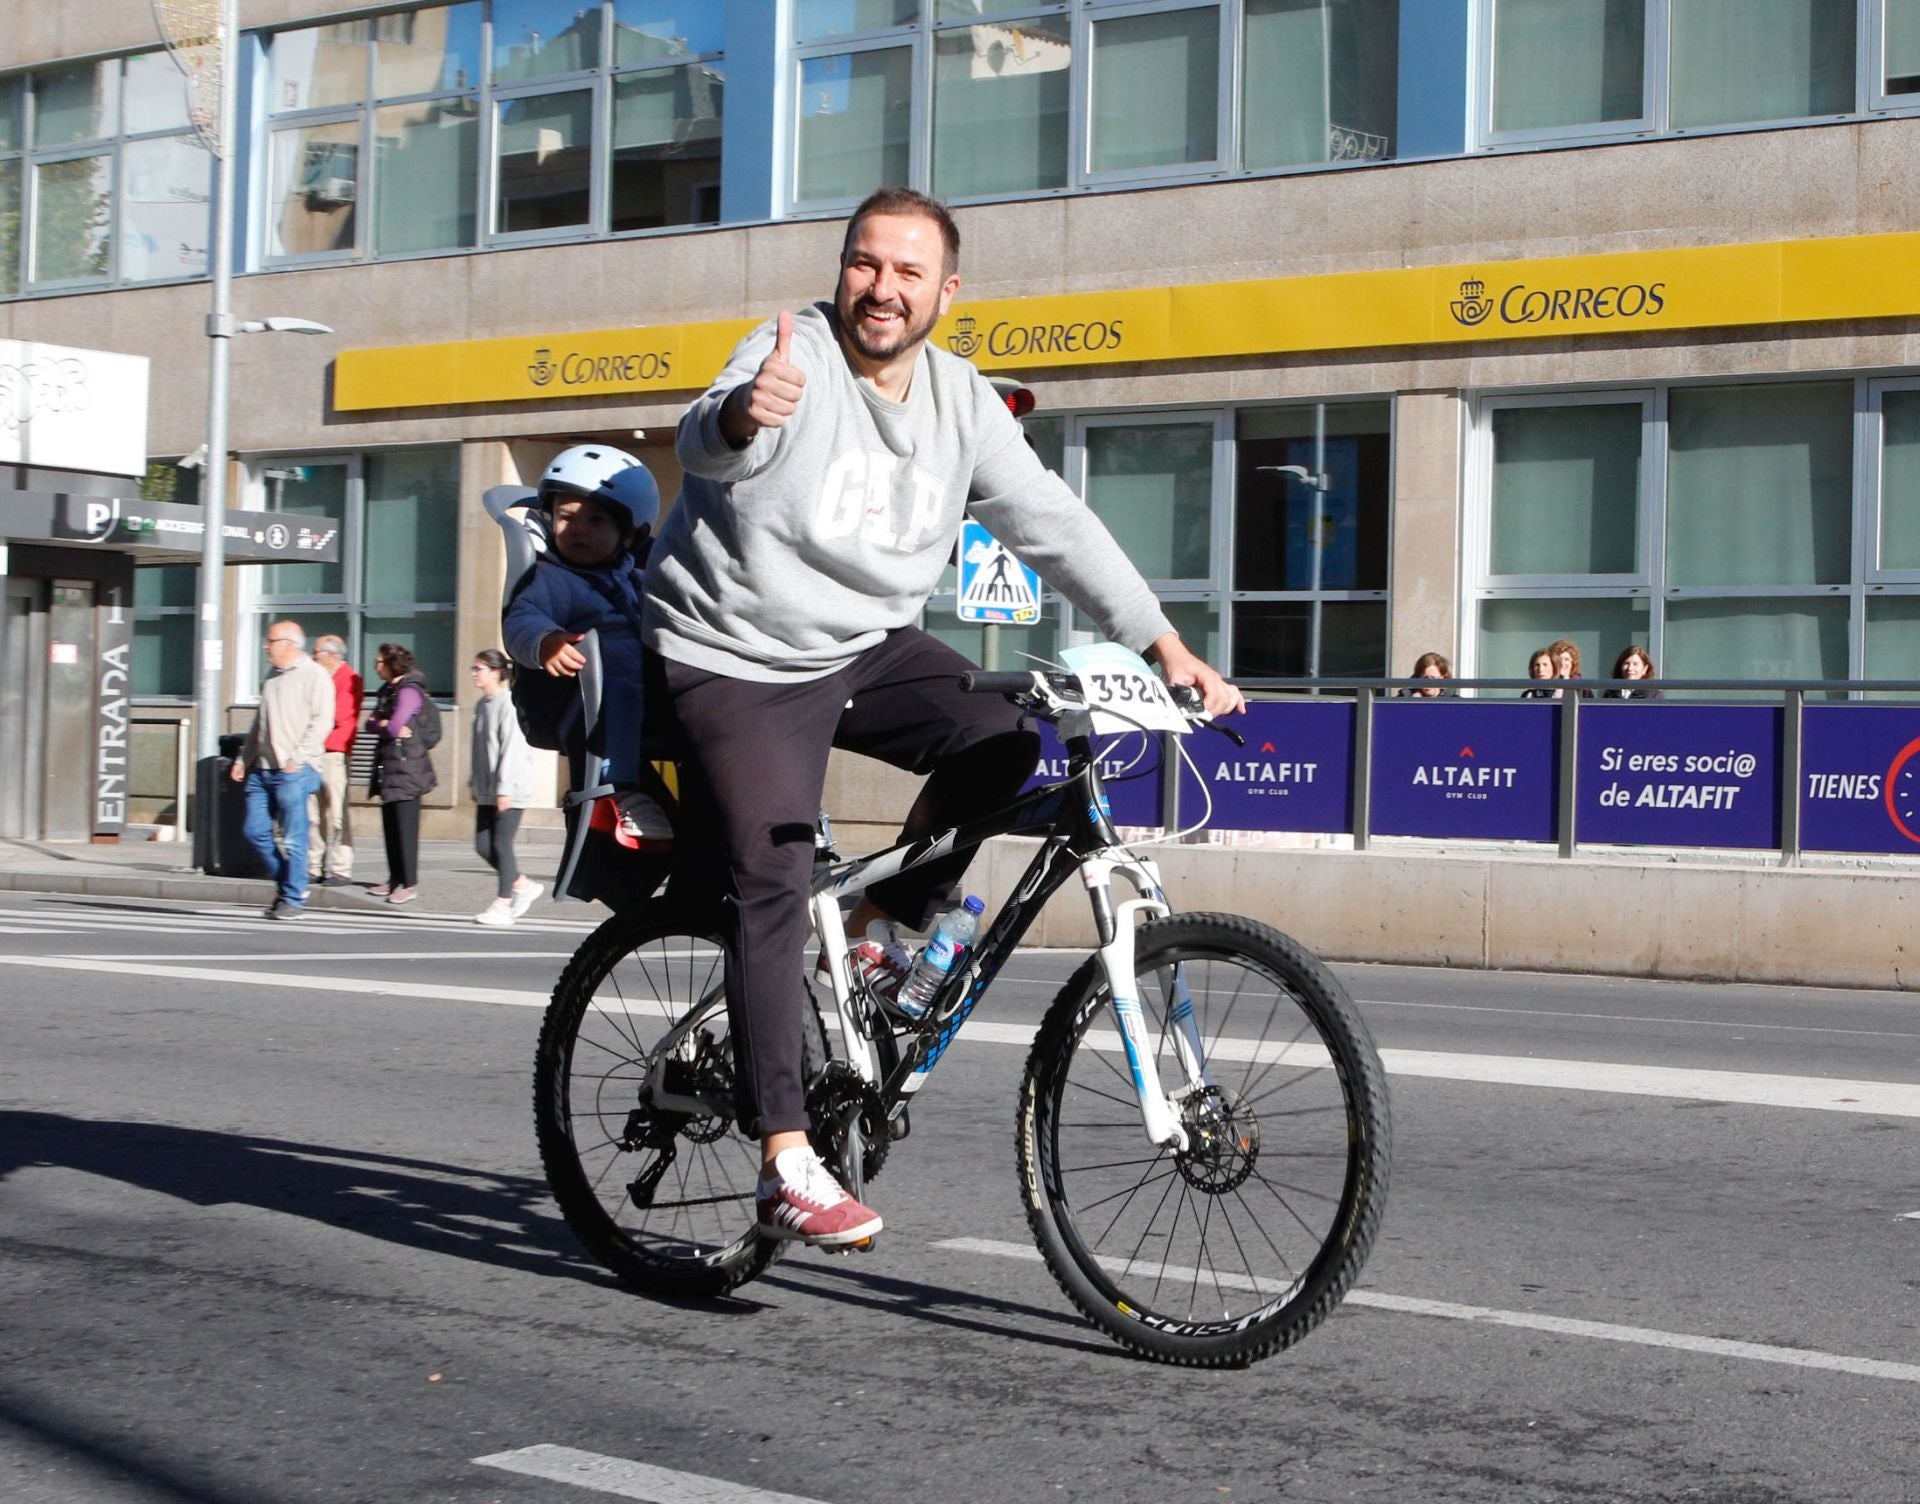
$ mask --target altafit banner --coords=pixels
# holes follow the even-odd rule
[[[1581,708],[1576,799],[1576,838],[1583,843],[1766,849],[1780,844],[1779,751],[1784,712],[1780,707],[1747,705],[1595,704]]]
[[[1491,704],[1437,698],[1385,701],[1375,707],[1370,828],[1375,835],[1543,841],[1556,840],[1556,777],[1559,735],[1558,709],[1550,704]]]
[[[1181,825],[1194,824],[1210,807],[1209,828],[1266,831],[1338,833],[1352,831],[1354,708],[1351,702],[1327,700],[1310,702],[1250,702],[1245,715],[1223,721],[1246,739],[1244,748],[1204,729],[1185,738],[1185,748],[1195,766],[1183,767],[1179,809]]]
[[[1920,854],[1920,706],[1823,705],[1804,708],[1802,726],[1801,846],[1808,850]]]

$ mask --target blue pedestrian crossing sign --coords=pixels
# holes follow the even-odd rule
[[[978,523],[968,519],[963,525],[959,547],[957,601],[959,621],[1024,626],[1036,625],[1040,617],[1040,582],[1037,573],[1017,560],[1006,547]]]

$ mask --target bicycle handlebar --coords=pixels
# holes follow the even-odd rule
[[[1035,709],[1060,709],[1062,697],[1071,705],[1083,704],[1083,694],[1078,678],[1072,674],[1038,670],[1004,671],[973,670],[960,676],[962,692],[999,694],[1031,703]],[[1192,685],[1166,685],[1167,690],[1175,705],[1188,719],[1209,726],[1227,736],[1238,745],[1244,745],[1244,739],[1230,729],[1217,723],[1205,712],[1202,693]]]

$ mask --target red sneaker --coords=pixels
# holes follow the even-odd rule
[[[882,1218],[848,1194],[810,1147],[795,1147],[780,1152],[774,1163],[775,1180],[762,1179],[758,1186],[757,1211],[758,1229],[763,1237],[799,1241],[815,1247],[834,1247],[863,1241],[882,1231]]]
[[[884,1001],[890,1002],[897,996],[900,986],[913,967],[913,953],[901,940],[897,926],[889,920],[875,920],[868,925],[866,938],[853,948],[850,954],[855,967],[873,991]]]

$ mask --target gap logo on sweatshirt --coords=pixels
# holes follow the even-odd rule
[[[916,552],[932,532],[939,531],[945,509],[945,487],[938,476],[888,451],[851,451],[834,460],[824,474],[816,507],[813,530],[816,538],[826,541],[859,536],[868,543],[907,553]]]

